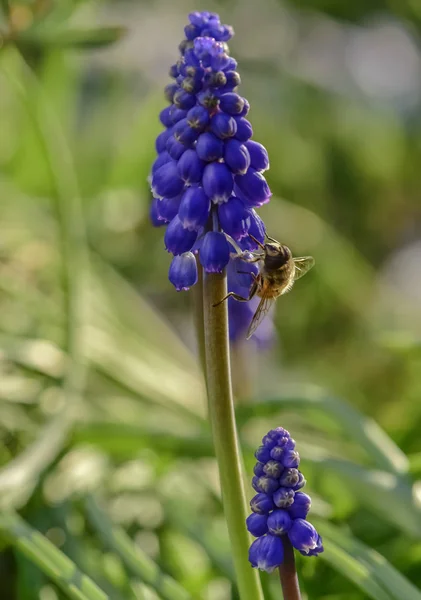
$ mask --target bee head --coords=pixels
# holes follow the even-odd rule
[[[286,246],[274,241],[265,244],[265,267],[270,268],[276,269],[287,263],[291,259],[292,255],[290,249]]]

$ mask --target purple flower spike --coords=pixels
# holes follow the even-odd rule
[[[285,463],[275,460],[272,455],[274,451],[278,451],[288,465],[292,460],[298,467],[299,457],[295,449],[295,442],[287,431],[280,427],[270,430],[262,439],[262,445],[257,450],[255,454],[259,461],[255,466],[252,487],[259,492],[250,503],[253,514],[248,517],[246,524],[249,531],[257,538],[250,547],[249,560],[253,566],[270,572],[283,561],[283,544],[281,537],[285,541],[288,537],[293,547],[305,556],[316,556],[323,551],[322,539],[314,527],[306,520],[311,504],[311,498],[306,494],[295,490],[295,486],[305,484],[305,479],[295,467],[285,467]]]
[[[184,30],[185,37],[178,46],[179,56],[175,56],[169,69],[170,83],[165,87],[166,107],[160,107],[159,120],[163,129],[158,135],[155,143],[156,155],[149,178],[154,199],[150,208],[150,220],[155,227],[166,226],[164,240],[166,249],[178,258],[171,263],[169,278],[177,290],[186,289],[195,284],[196,279],[189,252],[197,254],[200,265],[208,272],[220,272],[227,266],[228,289],[247,299],[261,263],[247,263],[243,253],[235,259],[235,252],[250,252],[249,260],[256,257],[255,252],[260,250],[254,238],[261,243],[265,242],[266,230],[263,222],[254,210],[269,200],[271,193],[262,172],[270,166],[265,147],[251,139],[254,131],[247,117],[251,104],[236,90],[241,83],[237,61],[230,54],[227,43],[235,33],[231,27],[222,23],[217,13],[198,11],[190,14]],[[230,341],[236,342],[245,337],[259,301],[256,295],[250,302],[238,303],[230,297],[228,303]],[[271,447],[266,448],[258,458],[262,466],[255,467],[261,490],[271,490],[286,468],[295,468],[294,455],[288,455],[288,464],[270,456]],[[252,342],[263,348],[269,346],[274,334],[273,322],[267,317],[252,338]],[[270,460],[274,461],[263,472],[263,466]],[[296,486],[300,486],[303,481],[297,480]]]

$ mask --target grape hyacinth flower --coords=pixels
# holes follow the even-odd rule
[[[279,427],[268,432],[262,440],[262,444],[256,451],[255,456],[258,461],[255,466],[252,484],[257,493],[250,502],[252,513],[247,519],[246,524],[250,533],[257,538],[252,544],[249,550],[249,560],[252,566],[264,571],[271,572],[284,563],[285,541],[289,543],[304,556],[316,556],[323,551],[322,539],[313,526],[306,519],[311,506],[311,498],[301,490],[306,481],[298,469],[300,460],[299,455],[295,448],[295,442],[284,428]]]
[[[191,259],[192,252],[207,273],[221,273],[231,262],[236,250],[254,250],[258,247],[249,234],[262,243],[265,237],[265,226],[255,210],[270,200],[271,192],[263,174],[269,167],[268,155],[265,147],[252,139],[253,131],[247,117],[250,107],[248,101],[237,92],[240,80],[235,59],[230,56],[227,44],[234,32],[231,27],[221,24],[218,14],[203,11],[191,13],[185,31],[186,38],[179,44],[180,57],[170,69],[170,76],[175,80],[164,89],[169,105],[160,112],[160,120],[165,129],[158,136],[156,142],[157,157],[152,167],[150,179],[153,196],[150,217],[154,226],[167,226],[164,240],[167,251],[174,255],[168,278],[178,291],[187,290],[198,281],[196,269]],[[230,336],[233,341],[247,330],[254,312],[254,305],[241,306],[230,301]],[[270,339],[271,326],[260,332],[256,341],[263,343]],[[229,268],[228,285],[230,290],[237,289],[238,283],[232,279],[233,268]],[[242,285],[246,294],[253,281],[250,275]]]

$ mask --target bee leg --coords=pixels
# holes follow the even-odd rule
[[[247,302],[253,298],[257,291],[257,287],[258,287],[256,282],[254,282],[252,287],[251,287],[249,295],[247,298],[239,295],[234,292],[230,292],[223,298],[218,302],[215,304],[213,304],[213,307],[216,307],[226,300],[230,297],[232,297],[236,300],[242,302]]]
[[[233,292],[229,292],[227,295],[218,302],[214,304],[213,303],[213,307],[216,307],[226,300],[230,297],[232,297],[236,300],[242,302],[246,302],[250,300],[250,298],[246,298],[237,294]]]

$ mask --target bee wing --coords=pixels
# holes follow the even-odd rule
[[[314,258],[310,256],[302,257],[294,258],[295,270],[294,281],[298,280],[303,276],[314,266],[315,262]]]
[[[262,297],[254,315],[248,329],[246,339],[250,338],[256,330],[259,325],[263,320],[268,313],[270,308],[275,301],[275,298],[271,297]]]

